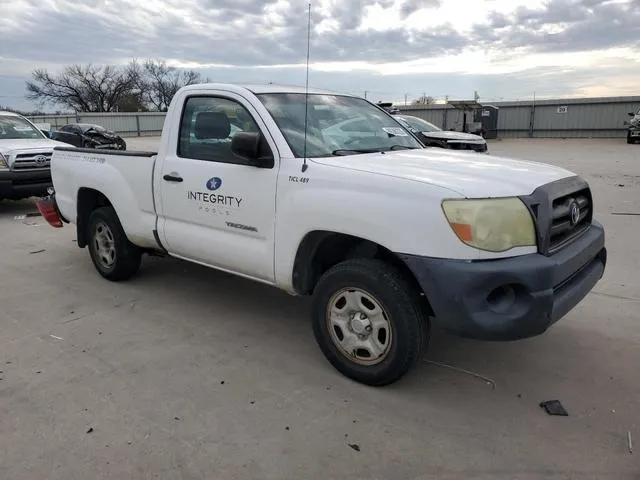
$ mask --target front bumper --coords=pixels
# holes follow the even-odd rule
[[[444,328],[463,337],[486,340],[507,341],[539,335],[564,316],[584,298],[604,274],[607,258],[604,230],[600,224],[594,221],[587,231],[579,238],[552,256],[545,256],[538,253],[511,258],[481,261],[451,260],[404,255],[400,256],[415,275],[430,303],[435,315],[435,321]]]
[[[48,188],[52,186],[51,173],[49,169],[45,170],[21,171],[4,170],[0,171],[0,198],[17,199],[46,194]]]

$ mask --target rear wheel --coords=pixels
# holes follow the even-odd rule
[[[88,244],[90,255],[95,267],[104,278],[113,281],[127,280],[136,274],[141,264],[141,250],[128,240],[113,207],[101,207],[91,213],[88,224]]]
[[[367,259],[348,260],[335,266],[324,274],[315,289],[312,308],[314,335],[322,351],[331,364],[345,376],[367,385],[380,386],[393,383],[406,374],[422,356],[429,329],[428,320],[421,305],[419,294],[397,269],[379,260]]]

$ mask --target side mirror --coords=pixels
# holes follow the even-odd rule
[[[248,160],[249,165],[261,168],[272,168],[274,165],[274,158],[268,147],[264,148],[262,135],[258,132],[238,132],[232,136],[231,147],[231,151],[237,156]]]
[[[40,131],[48,138],[51,138],[52,136],[49,131],[43,130]]]

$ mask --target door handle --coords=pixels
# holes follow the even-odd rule
[[[163,178],[165,181],[174,182],[182,182],[183,180],[183,178],[179,176],[170,174],[166,174],[168,175],[164,175]]]

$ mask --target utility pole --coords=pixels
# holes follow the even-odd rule
[[[364,92],[364,98],[367,99],[367,95],[368,91],[366,89]]]
[[[407,106],[407,100],[408,94],[405,94],[404,97],[404,105]]]

